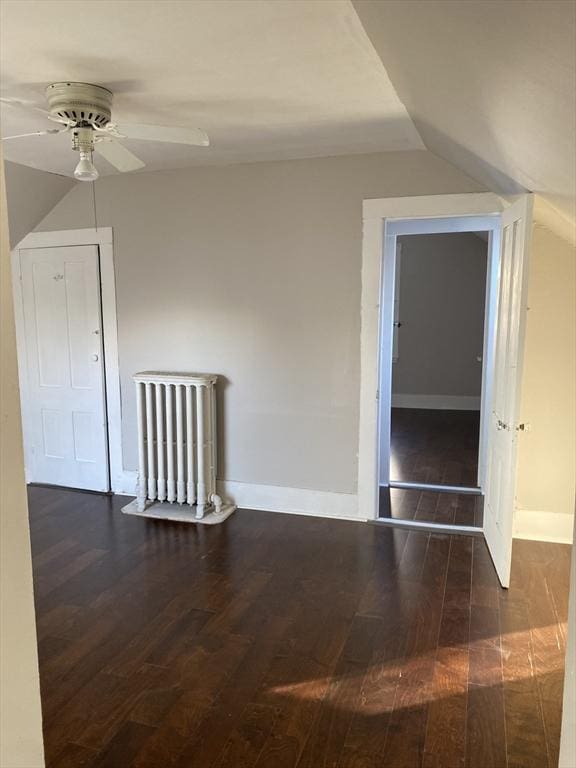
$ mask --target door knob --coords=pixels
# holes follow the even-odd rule
[[[93,354],[92,356],[92,360],[95,362],[99,360],[99,358],[98,354]]]

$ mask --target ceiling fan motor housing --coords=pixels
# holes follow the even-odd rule
[[[74,121],[77,128],[90,128],[94,126],[102,129],[111,121],[112,92],[101,86],[91,84],[74,82],[58,82],[50,85],[46,90],[46,96],[48,101],[50,112],[55,118],[59,118],[63,121]]]

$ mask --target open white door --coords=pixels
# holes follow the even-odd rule
[[[494,352],[494,373],[492,411],[488,432],[488,454],[484,512],[484,535],[502,586],[509,587],[512,547],[516,476],[516,455],[526,311],[528,253],[532,224],[532,197],[527,195],[520,198],[502,213],[497,313]]]

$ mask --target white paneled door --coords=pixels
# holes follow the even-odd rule
[[[494,350],[494,372],[492,410],[489,428],[489,443],[484,512],[484,534],[500,580],[504,587],[509,586],[511,562],[516,483],[516,450],[519,424],[520,386],[526,307],[527,253],[532,223],[532,198],[525,195],[502,213],[496,332]]]
[[[98,246],[89,245],[49,248],[38,248],[20,251],[27,372],[25,404],[25,434],[28,462],[27,472],[29,481],[106,492],[109,487]]]

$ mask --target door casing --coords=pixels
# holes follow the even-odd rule
[[[62,247],[77,245],[97,245],[99,250],[101,302],[104,356],[104,374],[111,492],[122,493],[126,484],[123,471],[121,433],[121,411],[115,280],[113,254],[113,232],[111,227],[29,233],[12,251],[12,274],[20,391],[21,399],[26,475],[27,482],[31,482],[30,471],[32,464],[31,446],[25,437],[30,433],[28,370],[25,341],[24,309],[22,291],[20,250]]]

